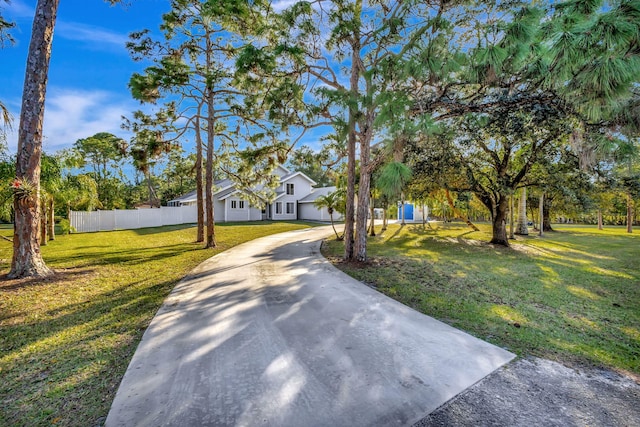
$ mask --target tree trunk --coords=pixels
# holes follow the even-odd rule
[[[215,137],[215,128],[214,105],[213,93],[209,89],[207,103],[208,112],[207,135],[206,172],[206,220],[207,230],[205,248],[211,248],[216,247],[215,234],[214,212],[213,195],[213,157]]]
[[[336,236],[336,240],[338,241],[342,240],[343,237],[339,236],[339,235],[335,227],[334,221],[333,218],[333,210],[329,208],[329,212],[331,225]]]
[[[53,272],[46,266],[41,256],[38,232],[40,208],[40,180],[42,141],[42,127],[52,41],[59,0],[38,0],[34,18],[26,68],[19,127],[16,166],[16,177],[32,187],[31,193],[14,197],[14,209],[15,213],[12,263],[8,277],[13,278],[50,276]]]
[[[360,148],[360,161],[361,169],[359,186],[358,191],[358,200],[356,216],[355,245],[354,243],[355,260],[359,262],[365,262],[367,259],[366,251],[367,235],[367,223],[370,182],[371,175],[366,171],[369,161],[369,145],[361,141]]]
[[[197,235],[196,242],[204,242],[204,202],[203,198],[204,194],[203,187],[203,176],[202,172],[203,156],[203,140],[202,142],[199,114],[200,116],[200,107],[198,113],[198,118],[196,118],[196,134],[195,132],[196,140],[196,162],[195,166],[196,176],[196,190],[197,212]]]
[[[347,153],[347,181],[346,198],[345,221],[345,228],[344,232],[345,246],[344,259],[351,262],[354,258],[354,252],[355,240],[354,236],[355,202],[356,155],[356,128],[357,108],[350,102],[348,112],[348,130]],[[357,64],[359,50],[356,41],[352,47],[352,60],[350,82],[350,93],[352,98],[355,99],[357,95],[359,75]]]
[[[548,197],[547,196],[544,200],[543,209],[543,230],[546,232],[552,232],[554,231],[551,224],[551,204],[552,200]]]
[[[381,232],[383,232],[387,230],[387,214],[388,204],[384,202],[382,204],[383,210],[383,214],[382,223],[383,221]]]
[[[510,205],[509,208],[510,219],[509,222],[509,239],[515,239],[514,230],[514,198],[513,194],[511,194],[509,200]]]
[[[519,203],[518,219],[515,234],[518,235],[528,235],[527,213],[526,212],[527,207],[526,198],[527,200],[526,191],[526,187],[523,186]]]
[[[627,225],[626,229],[627,233],[632,233],[633,231],[633,201],[632,197],[630,193],[627,193],[627,206],[626,225]]]
[[[375,229],[375,206],[373,197],[371,197],[370,200],[370,236],[374,237],[376,236]]]
[[[598,230],[603,230],[603,219],[602,210],[598,209],[597,212],[597,220]]]
[[[544,224],[543,226],[544,218],[544,193],[541,193],[539,200],[539,236],[543,236],[544,234]]]
[[[54,200],[51,196],[48,200],[48,214],[49,214],[47,222],[48,226],[48,240],[55,240],[55,221]]]
[[[508,206],[508,201],[506,197],[500,196],[499,200],[498,200],[494,209],[494,213],[492,223],[492,239],[490,243],[510,247],[508,240],[506,230],[506,214]]]
[[[404,192],[401,192],[401,224],[402,226],[406,225],[405,218],[405,199]]]

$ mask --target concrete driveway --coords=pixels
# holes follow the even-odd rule
[[[176,286],[146,331],[119,388],[105,426],[379,426],[410,425],[512,359],[514,355],[415,311],[375,291],[337,270],[319,254],[320,239],[332,233],[328,226],[265,237],[236,247],[207,260]]]

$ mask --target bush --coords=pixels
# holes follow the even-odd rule
[[[62,220],[61,218],[58,224],[60,230],[59,234],[65,235],[71,233],[76,232],[75,228],[71,226],[70,221],[67,219],[63,218]]]

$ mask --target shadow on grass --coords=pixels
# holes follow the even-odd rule
[[[89,300],[64,306],[48,311],[44,318],[3,328],[3,355],[2,366],[3,380],[0,386],[0,398],[3,402],[3,417],[7,425],[95,425],[102,414],[106,415],[120,380],[141,337],[155,312],[177,281],[171,280],[149,286],[139,282],[100,294]],[[87,407],[87,400],[98,400],[93,406],[97,412],[89,414],[89,419],[75,419],[67,417],[79,406]],[[29,365],[26,369],[21,361],[22,355],[29,355]],[[84,390],[91,390],[93,396],[88,396]],[[66,280],[73,280],[72,276],[67,276]]]
[[[63,270],[53,270],[55,271],[54,275],[44,278],[9,279],[6,274],[0,275],[0,292],[6,292],[15,291],[30,287],[39,286],[46,286],[57,283],[70,281],[83,276],[91,275],[94,271],[93,269],[89,269],[73,268],[75,269]]]

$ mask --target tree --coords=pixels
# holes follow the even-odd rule
[[[421,68],[427,58],[419,52],[409,66],[414,72],[414,80],[408,80],[417,100],[412,110],[418,119],[428,119],[446,125],[452,136],[434,139],[448,149],[457,149],[456,154],[448,159],[459,167],[464,167],[466,176],[457,175],[460,190],[474,189],[475,195],[491,210],[493,221],[493,243],[508,245],[504,224],[509,195],[537,161],[546,155],[545,150],[553,143],[567,143],[567,136],[577,129],[585,134],[601,135],[615,125],[622,108],[634,95],[640,64],[632,58],[637,50],[639,25],[637,7],[627,2],[617,2],[609,8],[601,8],[600,2],[571,1],[539,9],[532,7],[515,8],[513,3],[496,3],[485,9],[485,13],[468,25],[473,31],[464,33],[465,44],[451,44],[449,39],[432,45],[430,60]],[[512,139],[522,132],[513,126],[519,121],[525,123],[531,119],[539,134],[529,133],[527,147]],[[491,164],[490,169],[475,163],[483,159]],[[469,156],[467,149],[473,146],[477,157]],[[504,174],[512,166],[515,173]],[[481,130],[483,138],[474,138]],[[486,175],[491,169],[492,179]]]
[[[43,153],[42,157],[41,190],[42,215],[40,233],[40,245],[46,245],[47,240],[55,240],[55,194],[60,191],[62,182],[62,167],[58,157],[47,155]]]
[[[233,58],[238,48],[234,45],[239,42],[234,31],[241,31],[234,23],[234,18],[248,18],[248,4],[241,2],[216,2],[196,0],[172,0],[170,12],[164,15],[161,27],[164,38],[160,41],[154,40],[147,30],[132,34],[128,47],[135,60],[150,60],[153,64],[146,68],[143,74],[136,73],[131,77],[129,85],[134,97],[142,102],[155,103],[160,100],[165,100],[165,111],[172,111],[167,116],[167,125],[162,134],[163,144],[174,143],[186,135],[193,135],[196,143],[196,190],[198,201],[198,233],[197,240],[201,242],[201,235],[206,222],[206,247],[215,247],[213,188],[214,167],[227,159],[225,152],[236,148],[241,129],[239,121],[234,132],[230,122],[239,115],[241,108],[236,100],[242,93],[234,87]],[[202,172],[203,154],[205,154],[205,185],[202,185]],[[240,179],[242,174],[235,170],[233,176]],[[255,19],[260,19],[260,15],[253,15]]]
[[[18,135],[18,146],[16,162],[16,172],[14,206],[15,214],[12,264],[8,277],[12,278],[31,277],[43,277],[53,274],[42,259],[38,238],[40,203],[40,162],[42,150],[42,126],[52,42],[59,0],[37,0],[27,60]],[[116,3],[120,0],[107,0],[112,4]]]
[[[38,0],[35,15],[29,49],[19,125],[14,205],[15,214],[12,265],[8,277],[12,278],[29,277],[45,277],[53,273],[46,265],[41,257],[38,232],[40,219],[40,160],[42,148],[42,125],[44,113],[44,104],[54,27],[59,0]]]
[[[327,123],[333,126],[335,132],[334,139],[346,145],[347,169],[345,239],[345,260],[366,261],[367,222],[371,176],[384,158],[371,155],[371,146],[384,132],[392,136],[405,130],[395,124],[398,115],[404,114],[410,101],[406,91],[396,91],[397,78],[404,66],[400,60],[417,45],[427,32],[439,33],[442,14],[458,7],[450,2],[388,1],[366,3],[361,0],[347,1],[334,1],[322,0],[312,3],[300,1],[293,4],[274,17],[275,24],[267,44],[257,49],[253,48],[254,58],[269,58],[270,68],[262,67],[273,74],[293,76],[300,90],[308,81],[310,89],[304,96],[308,121],[294,124],[300,127],[307,123]],[[356,192],[356,156],[359,152],[359,184]],[[354,202],[356,194],[358,198],[356,211]],[[274,70],[273,64],[280,65]]]
[[[127,154],[128,146],[125,140],[107,132],[101,132],[92,136],[78,140],[74,143],[73,150],[75,154],[76,166],[82,168],[88,167],[95,180],[98,187],[98,194],[103,208],[110,209],[117,207],[121,207],[125,204],[122,200],[122,180],[124,176],[121,166]]]
[[[344,232],[341,237],[338,233],[335,228],[333,217],[334,211],[339,211],[344,210],[343,207],[346,203],[344,196],[344,191],[340,190],[335,191],[319,197],[314,201],[314,206],[320,209],[327,208],[329,214],[332,227],[336,236],[336,240],[344,240]]]
[[[173,199],[186,193],[195,187],[195,169],[196,157],[193,153],[185,156],[182,150],[172,150],[168,155],[168,162],[161,175],[161,198],[163,205]]]
[[[318,187],[325,187],[335,184],[335,172],[328,168],[336,163],[331,160],[328,152],[323,150],[316,152],[309,147],[305,145],[293,151],[289,157],[288,162],[292,169],[303,173],[310,178],[315,181]]]

